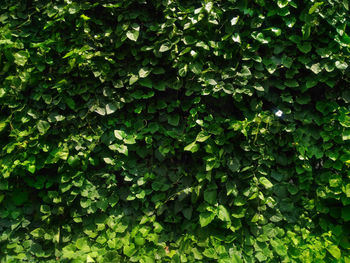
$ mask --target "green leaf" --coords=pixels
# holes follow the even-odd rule
[[[262,262],[266,260],[267,258],[268,257],[263,254],[265,253],[258,251],[260,252],[256,253],[255,257],[257,258],[259,262]]]
[[[285,257],[287,254],[287,249],[286,247],[281,240],[271,240],[270,242],[272,246],[278,255],[279,255],[283,257]]]
[[[178,126],[179,124],[180,118],[181,117],[177,114],[173,115],[168,115],[168,123],[173,126]]]
[[[30,232],[30,233],[32,236],[38,238],[44,236],[45,232],[42,228],[37,228]]]
[[[160,52],[165,52],[169,50],[170,50],[171,46],[171,44],[169,43],[165,43],[161,45],[159,51]]]
[[[211,136],[212,135],[208,135],[206,132],[202,131],[200,132],[199,132],[196,138],[196,141],[199,142],[203,142],[210,138]]]
[[[184,148],[185,151],[192,151],[190,152],[194,153],[199,150],[199,145],[195,143],[197,142],[195,141],[191,143]]]
[[[20,51],[18,52],[13,55],[15,60],[14,62],[18,65],[21,66],[25,66],[27,62],[29,57],[29,53],[26,51]]]
[[[346,70],[348,66],[348,64],[346,62],[336,61],[335,64],[336,67],[341,70]]]
[[[97,107],[95,110],[96,114],[97,112],[98,114],[103,116],[106,115],[106,109],[101,107]]]
[[[132,26],[133,30],[131,30],[127,31],[126,35],[128,39],[132,40],[130,41],[134,41],[136,42],[139,36],[139,30],[140,28],[138,24],[133,24]]]
[[[320,73],[322,70],[320,64],[321,63],[316,63],[312,65],[310,69],[316,74]]]
[[[350,221],[350,206],[345,206],[344,208],[343,206],[341,213],[342,217],[346,223],[347,222]]]
[[[288,87],[298,87],[299,85],[299,83],[295,80],[287,80],[283,83]]]
[[[91,18],[83,14],[80,16],[84,21],[87,21],[91,19]]]
[[[229,168],[232,172],[237,172],[239,170],[240,166],[239,160],[236,158],[234,158],[229,160],[228,159],[227,164]]]
[[[86,263],[87,261],[87,263],[91,263],[96,262],[90,255],[87,255]]]
[[[236,33],[232,35],[232,40],[237,43],[241,43],[241,39],[239,34],[237,33]]]
[[[39,122],[37,124],[37,128],[41,135],[45,134],[49,129],[50,128],[50,124],[47,121],[43,120],[39,120]]]
[[[4,96],[6,93],[5,89],[1,88],[0,89],[0,98],[4,97]]]
[[[199,63],[200,62],[197,62],[189,64],[189,67],[192,72],[196,74],[200,74],[201,73],[203,68],[203,64]]]
[[[305,42],[301,43],[298,43],[297,46],[300,51],[304,53],[309,53],[311,51],[312,47],[312,46],[310,42]]]
[[[308,24],[304,24],[302,27],[303,40],[305,40],[309,38],[311,31],[311,26]]]
[[[141,237],[135,237],[135,244],[139,246],[143,246],[145,243],[145,239]]]
[[[115,103],[108,103],[106,106],[106,111],[107,115],[112,114],[117,110],[117,107],[113,104]]]
[[[126,145],[114,144],[113,144],[109,146],[109,150],[110,149],[113,151],[118,151],[118,152],[127,156],[128,156],[128,149]],[[112,162],[108,162],[112,164],[114,162],[110,161]]]
[[[223,221],[226,222],[232,223],[231,222],[230,215],[226,208],[222,205],[219,205],[218,208],[218,218]]]
[[[149,78],[145,78],[143,79],[142,79],[138,82],[143,86],[148,88],[152,88],[153,84],[151,79]]]
[[[332,72],[335,68],[335,63],[329,62],[328,61],[325,65],[325,70],[328,72]]]
[[[70,109],[74,110],[76,109],[76,105],[74,100],[70,97],[66,97],[65,100],[66,103]]]
[[[0,132],[4,130],[6,128],[7,124],[6,122],[0,122]]]
[[[13,203],[18,206],[18,205],[22,205],[24,203],[28,200],[28,192],[26,191],[21,191],[15,190],[13,194],[12,199]]]
[[[230,21],[231,25],[233,26],[237,24],[239,19],[239,16],[235,16],[237,17],[233,17]]]
[[[182,209],[182,212],[183,214],[186,219],[190,220],[192,216],[193,208],[191,207],[187,207],[189,208]]]
[[[201,214],[200,212],[199,219],[201,227],[204,227],[211,223],[214,219],[216,215],[212,212],[202,212]]]
[[[148,76],[150,74],[151,70],[149,68],[145,67],[143,68],[141,68],[138,73],[140,78],[144,78]]]
[[[259,181],[266,189],[269,189],[273,187],[273,184],[265,177],[261,177],[260,176]]]
[[[243,263],[243,261],[241,257],[238,252],[235,252],[235,253],[231,255],[231,259],[230,259],[231,261],[229,262],[234,263]]]
[[[341,252],[339,248],[335,245],[329,245],[327,248],[328,251],[334,258],[339,259],[341,258]]]
[[[307,88],[309,89],[317,85],[318,81],[316,79],[314,80],[307,80],[306,85]]]
[[[181,77],[185,77],[187,73],[188,69],[188,65],[186,64],[184,64],[181,68],[180,66],[179,73],[180,78]]]
[[[237,196],[236,198],[235,196],[234,203],[232,203],[236,206],[244,206],[247,202],[245,198],[241,196]]]
[[[129,85],[133,85],[134,83],[138,81],[139,77],[136,75],[132,75],[129,80]]]
[[[342,134],[342,137],[343,141],[350,140],[350,130],[344,130]]]
[[[346,184],[346,185],[343,189],[343,191],[346,195],[346,197],[350,198],[350,184]],[[347,161],[345,162],[349,164],[350,164],[350,160],[349,160]]]
[[[263,92],[265,90],[263,86],[261,84],[257,83],[253,86],[257,91]]]
[[[36,166],[34,165],[28,165],[27,169],[30,173],[34,174],[36,169]]]
[[[208,202],[210,204],[214,205],[217,201],[217,191],[215,190],[205,190],[204,193],[204,200]]]
[[[312,8],[310,8],[308,13],[311,14],[315,12],[318,8],[319,6],[323,5],[323,2],[317,2],[310,7]]]
[[[269,30],[275,34],[276,36],[280,36],[282,32],[282,30],[280,28],[276,27],[272,27],[267,29]]]
[[[136,251],[135,245],[131,243],[132,244],[126,245],[123,247],[123,252],[126,256],[130,257],[134,254],[135,254],[137,250]]]
[[[293,59],[284,55],[282,58],[282,63],[286,68],[290,68],[293,62]]]
[[[283,8],[287,6],[289,3],[289,1],[287,0],[278,0],[277,3],[277,4],[279,8]]]
[[[122,140],[126,137],[126,133],[124,131],[120,130],[114,130],[114,135],[118,140]]]

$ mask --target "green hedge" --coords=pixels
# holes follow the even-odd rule
[[[350,16],[348,0],[192,0],[80,0],[1,0],[0,12],[0,262],[235,262],[350,262],[350,142],[350,66]]]

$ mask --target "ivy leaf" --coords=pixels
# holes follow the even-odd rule
[[[236,158],[234,158],[230,160],[227,163],[227,164],[229,168],[232,172],[237,172],[239,170],[240,164],[238,159]]]
[[[266,189],[269,189],[273,187],[273,184],[265,177],[261,177],[260,176],[259,181]]]
[[[98,114],[103,116],[106,115],[106,109],[101,107],[97,107],[95,110],[96,114],[97,112]]]
[[[237,43],[241,43],[241,39],[239,34],[237,33],[236,33],[232,35],[232,40]]]
[[[0,122],[0,132],[4,130],[6,128],[7,124],[6,122]]]
[[[278,0],[277,3],[277,4],[279,8],[283,8],[287,6],[289,3],[289,1],[287,0]]]
[[[144,78],[140,80],[139,83],[143,86],[148,88],[152,88],[153,84],[151,79],[149,78]]]
[[[230,21],[230,22],[232,26],[236,25],[239,19],[239,16],[235,16],[237,17],[233,17]]]
[[[190,220],[192,216],[193,208],[191,207],[189,207],[184,209],[183,208],[182,212],[185,218],[189,220]]]
[[[15,52],[14,57],[15,61],[14,61],[17,65],[21,66],[25,66],[27,62],[29,57],[29,53],[26,51],[20,51],[16,53]]]
[[[37,124],[37,128],[41,135],[45,134],[49,129],[50,128],[50,124],[47,121],[43,120],[39,120],[39,122]]]
[[[208,190],[204,191],[204,200],[208,202],[208,203],[213,205],[214,204],[216,203],[217,191],[215,190]]]
[[[28,192],[26,191],[15,191],[13,197],[12,195],[12,200],[14,204],[18,206],[19,205],[23,204],[24,203],[28,200]]]
[[[218,218],[223,221],[226,222],[232,223],[231,222],[230,216],[228,211],[223,205],[219,205],[218,208]]]
[[[173,126],[178,126],[179,124],[180,118],[181,117],[177,114],[173,115],[169,115],[168,118],[168,123]]]
[[[259,251],[260,252],[256,253],[255,257],[257,258],[259,262],[262,262],[266,260],[267,258],[266,254],[265,256],[263,252]]]
[[[199,219],[201,227],[204,227],[211,223],[214,219],[216,215],[212,212],[202,212],[201,214],[200,212]]]
[[[287,255],[287,250],[282,241],[280,240],[271,240],[271,244],[274,249],[275,250],[277,254],[283,257]]]
[[[316,3],[312,5],[308,12],[309,14],[313,14],[318,8],[319,6],[323,5],[323,2],[316,2]]]
[[[344,130],[342,134],[342,137],[343,141],[350,140],[350,130]]]
[[[117,109],[117,107],[112,103],[108,103],[106,106],[106,111],[107,115],[114,113]]]
[[[170,50],[171,46],[171,44],[169,43],[165,43],[161,45],[159,51],[160,52],[165,52],[169,50]]]
[[[210,138],[211,137],[210,133],[209,136],[206,132],[202,131],[200,132],[199,132],[196,138],[196,141],[199,142],[203,142]]]
[[[331,245],[327,247],[328,252],[335,258],[338,259],[342,258],[341,257],[341,252],[339,248],[335,245]]]
[[[310,42],[305,42],[301,43],[298,43],[297,46],[300,51],[304,53],[309,53],[311,51],[312,47],[312,46]]]
[[[341,213],[342,217],[346,223],[347,222],[350,221],[350,206],[345,206],[344,208],[343,206]]]
[[[320,73],[322,70],[320,66],[320,63],[316,63],[312,65],[310,69],[316,74]]]
[[[124,131],[120,130],[114,130],[114,134],[115,136],[118,140],[122,140],[126,137],[126,133]]]
[[[131,41],[135,41],[136,42],[139,36],[139,30],[140,28],[138,24],[133,24],[132,26],[133,30],[131,30],[127,31],[126,35]]]
[[[125,245],[123,248],[123,252],[126,256],[130,257],[134,254],[135,254],[137,250],[136,249],[134,244],[132,243],[128,245]]]
[[[311,26],[309,24],[305,24],[302,26],[302,30],[303,40],[305,40],[309,38],[311,31]]]
[[[243,263],[243,259],[242,261],[240,254],[239,256],[237,252],[232,255],[231,256],[230,262],[233,263]]]
[[[348,66],[348,64],[346,62],[336,61],[335,64],[336,67],[341,70],[346,70]]]
[[[196,141],[195,141],[191,143],[184,148],[185,151],[191,151],[189,152],[195,153],[197,150],[198,152],[199,146],[200,145],[196,144]]]
[[[66,97],[65,100],[66,103],[70,109],[75,110],[76,108],[76,104],[74,100],[70,97]]]
[[[113,144],[109,146],[109,150],[110,149],[114,151],[118,151],[118,152],[127,156],[128,156],[128,149],[126,145],[114,144]]]
[[[142,67],[139,71],[139,76],[140,78],[144,78],[148,76],[150,74],[151,70],[149,68],[145,67],[143,69]]]
[[[129,85],[133,85],[134,83],[138,81],[139,77],[136,75],[132,75],[129,80]]]

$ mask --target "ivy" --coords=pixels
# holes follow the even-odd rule
[[[291,0],[187,1],[103,0],[99,1],[35,0],[12,1],[2,0],[0,12],[0,262],[259,262],[349,262],[350,179],[350,123],[349,60],[350,56],[349,5],[348,0],[300,1]]]

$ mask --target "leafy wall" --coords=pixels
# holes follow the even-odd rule
[[[350,55],[349,10],[348,0],[270,0],[185,1],[181,0],[98,0],[73,1],[65,0],[1,0],[0,13],[0,262],[247,262],[349,262],[350,210],[350,118],[349,59]]]

